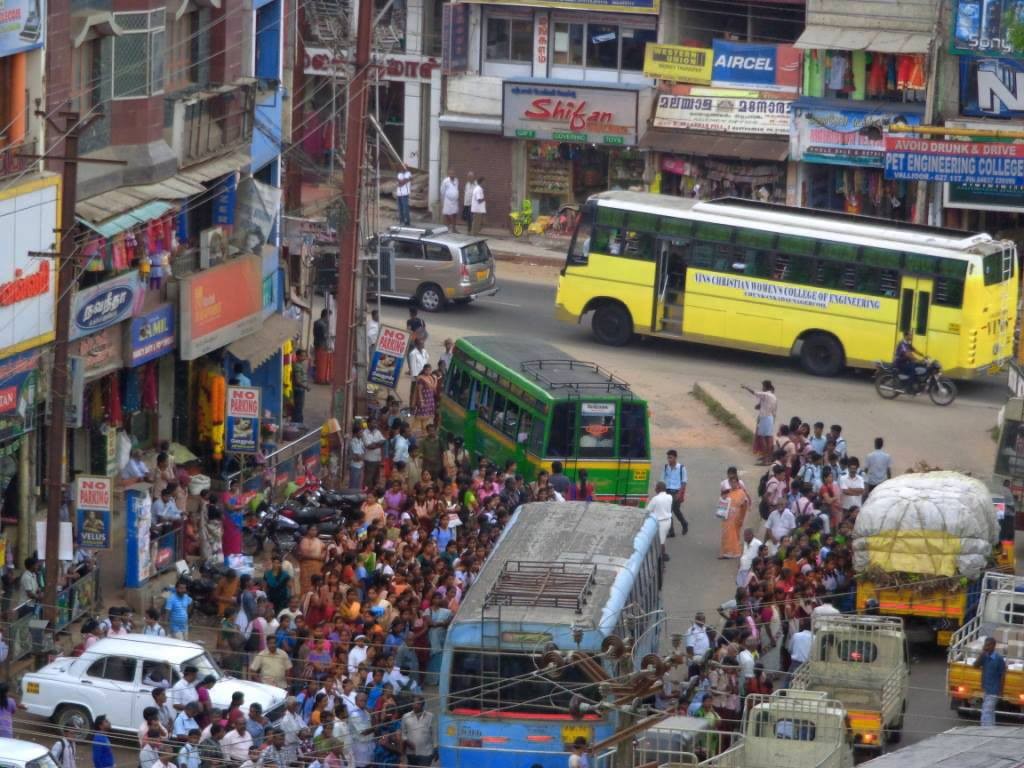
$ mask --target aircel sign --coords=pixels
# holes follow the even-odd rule
[[[74,340],[111,326],[133,315],[137,304],[142,300],[142,290],[137,270],[78,292],[73,299],[71,318],[70,339]]]
[[[740,43],[720,40],[714,40],[713,48],[712,86],[731,87],[756,87],[760,90],[779,90],[796,92],[799,86],[800,72],[800,52],[790,46]]]

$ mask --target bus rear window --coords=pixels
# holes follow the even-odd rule
[[[583,402],[580,406],[580,428],[578,445],[580,457],[613,457],[615,452],[615,415],[616,407],[614,403],[591,403]]]

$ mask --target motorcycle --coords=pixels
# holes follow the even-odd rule
[[[190,566],[181,561],[178,565],[178,577],[187,584],[187,592],[194,602],[197,609],[207,616],[216,616],[219,611],[219,606],[214,596],[215,589],[218,581],[230,569],[224,564],[213,564],[204,560]]]
[[[294,549],[304,529],[292,519],[282,513],[282,507],[263,504],[258,511],[258,523],[254,528],[244,527],[242,532],[243,536],[243,551],[247,554],[256,554],[262,552],[266,541],[270,541],[275,552],[286,555]]]
[[[900,373],[894,365],[880,361],[876,363],[874,382],[876,390],[883,399],[894,399],[901,395],[915,396],[926,391],[934,404],[941,406],[948,406],[957,398],[957,388],[953,381],[942,375],[941,365],[935,360],[927,359],[915,365],[915,377]]]

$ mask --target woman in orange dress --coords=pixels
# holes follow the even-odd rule
[[[738,477],[732,475],[729,479],[729,489],[724,496],[729,502],[729,508],[727,517],[721,521],[721,542],[719,559],[734,559],[742,556],[743,546],[741,535],[743,527],[750,504],[750,497],[740,485]]]

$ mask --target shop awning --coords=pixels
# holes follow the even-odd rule
[[[930,35],[921,33],[850,28],[811,24],[807,26],[795,44],[795,48],[808,49],[859,51],[870,51],[882,53],[926,54],[929,50]]]
[[[172,207],[165,201],[179,201],[207,191],[204,186],[189,181],[178,175],[153,184],[123,187],[78,201],[76,205],[76,214],[86,225],[106,236],[111,236],[131,227],[157,217]],[[115,227],[112,219],[119,219],[128,216],[122,226]],[[162,205],[163,209],[153,215],[148,212]],[[144,219],[138,219],[143,214],[150,214]]]
[[[246,361],[255,369],[277,352],[286,341],[297,336],[301,330],[301,324],[299,320],[287,318],[279,314],[273,314],[264,320],[263,324],[259,330],[234,342],[227,347],[227,351],[235,357]]]
[[[104,237],[110,238],[127,230],[150,221],[163,215],[174,208],[172,204],[162,201],[152,201],[127,211],[99,224],[91,222],[81,217],[77,220]]]
[[[789,140],[785,137],[749,137],[716,135],[652,128],[640,140],[639,147],[670,153],[778,162],[786,161],[789,153]]]
[[[119,26],[110,12],[91,9],[71,14],[71,25],[72,43],[75,48],[81,47],[85,42],[107,36],[120,36],[124,30]]]
[[[200,184],[236,171],[247,169],[252,161],[248,149],[242,149],[205,162],[201,162],[179,171],[179,176],[195,184]]]

